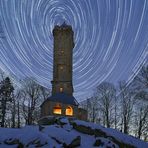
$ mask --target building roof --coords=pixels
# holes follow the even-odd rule
[[[56,93],[56,94],[51,96],[47,98],[47,102],[49,99],[49,101],[58,102],[65,104],[78,105],[78,103],[74,97],[65,93],[61,92],[63,93]]]

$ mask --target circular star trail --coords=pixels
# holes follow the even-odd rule
[[[115,84],[119,81],[124,80],[130,82],[139,70],[142,64],[145,63],[148,53],[148,0],[116,0],[112,1],[108,0],[0,0],[0,66],[2,70],[13,75],[18,79],[22,79],[26,77],[32,77],[36,79],[38,83],[47,87],[51,87],[53,59],[53,38],[52,31],[55,25],[61,25],[64,21],[73,28],[75,41],[75,46],[73,50],[73,81],[75,93],[74,94],[76,98],[80,101],[91,95],[93,89],[103,81],[108,81]]]

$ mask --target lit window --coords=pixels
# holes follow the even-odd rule
[[[60,87],[60,92],[63,92],[63,87]]]
[[[66,109],[66,115],[72,116],[73,115],[73,111],[72,107],[68,106]]]
[[[60,105],[56,105],[53,110],[53,113],[56,114],[61,114],[62,110],[61,111],[61,106]]]
[[[63,66],[60,66],[60,69],[63,70]]]

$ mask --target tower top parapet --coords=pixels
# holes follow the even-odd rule
[[[59,31],[66,31],[64,30],[68,31],[73,32],[72,27],[71,25],[67,25],[64,21],[63,24],[59,25],[56,25],[53,30],[53,35],[54,33],[54,32]]]

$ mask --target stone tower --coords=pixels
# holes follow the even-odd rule
[[[52,85],[52,95],[49,97],[42,103],[41,108],[41,117],[40,124],[44,124],[44,119],[49,116],[62,116],[75,117],[84,120],[88,119],[87,118],[87,113],[84,109],[78,108],[78,103],[74,97],[73,96],[73,91],[72,76],[73,70],[72,72],[73,59],[73,55],[74,41],[73,34],[74,34],[71,26],[65,24],[65,23],[60,26],[56,26],[53,30],[54,43],[53,56],[53,81],[51,81]],[[49,124],[48,123],[46,120],[45,124]]]
[[[67,94],[72,96],[73,94],[72,74],[72,69],[73,53],[74,43],[72,27],[67,25],[64,23],[63,25],[59,26],[55,26],[54,31],[53,29],[54,43],[54,50],[53,73],[52,90],[52,95],[63,92]]]

